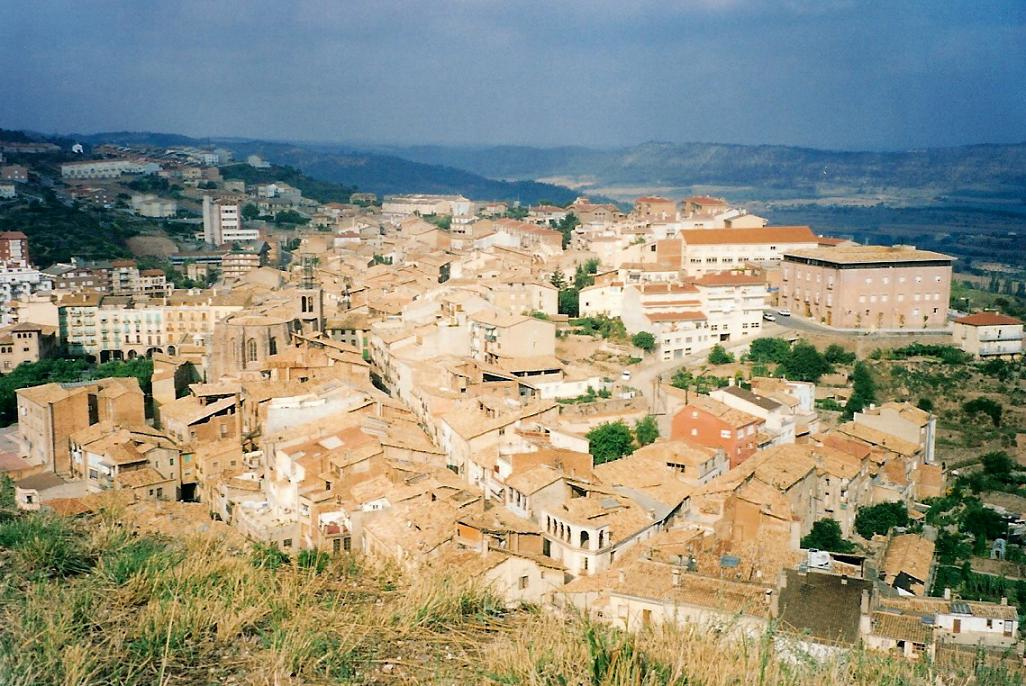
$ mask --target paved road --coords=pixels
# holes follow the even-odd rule
[[[644,396],[650,409],[653,407],[654,386],[653,381],[660,376],[663,383],[669,383],[675,371],[683,367],[694,369],[708,365],[708,350],[672,360],[664,361],[651,356],[643,362],[631,368],[632,375],[631,380],[621,383],[635,389]],[[743,341],[730,343],[724,346],[728,351],[736,353],[739,349],[744,348],[750,343],[750,339]],[[668,429],[669,417],[659,417],[661,435],[668,435]]]

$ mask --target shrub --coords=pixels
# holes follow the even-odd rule
[[[277,569],[283,565],[287,565],[290,561],[289,555],[274,546],[260,543],[255,543],[252,548],[250,558],[254,567],[262,569]]]
[[[330,559],[327,553],[321,551],[309,549],[303,549],[297,556],[297,564],[300,568],[309,569],[313,569],[318,574],[324,571],[328,564]]]
[[[632,340],[633,345],[647,352],[650,352],[655,349],[656,345],[655,337],[650,333],[645,331],[641,331],[633,335]]]
[[[734,362],[734,357],[731,353],[727,352],[722,345],[716,344],[711,350],[708,357],[708,361],[712,364],[717,365],[728,364]]]
[[[855,362],[856,356],[854,352],[848,352],[840,344],[830,344],[824,352],[824,356],[827,361],[832,364],[850,364]]]
[[[1016,466],[1015,461],[1006,453],[1002,451],[997,451],[988,453],[982,456],[981,461],[984,471],[987,475],[1001,479],[1007,479]]]
[[[963,403],[962,408],[963,412],[971,417],[977,414],[986,414],[990,419],[995,427],[1002,425],[1001,424],[1003,409],[1000,403],[992,399],[984,397],[977,397],[970,401]]]

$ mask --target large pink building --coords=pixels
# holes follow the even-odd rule
[[[946,326],[953,258],[936,252],[918,250],[911,246],[855,246],[795,250],[784,254],[778,303],[796,315],[839,328],[868,330],[940,328]]]

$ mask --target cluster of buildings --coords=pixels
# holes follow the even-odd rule
[[[59,265],[47,271],[59,296],[35,305],[0,344],[0,360],[30,334],[37,345],[109,360],[148,357],[154,362],[148,395],[132,377],[19,389],[16,453],[22,507],[79,508],[103,490],[126,491],[141,499],[194,501],[250,538],[290,551],[311,549],[384,558],[412,571],[432,566],[465,569],[491,583],[507,601],[571,607],[623,628],[688,621],[757,632],[776,619],[801,642],[827,652],[861,643],[914,656],[961,644],[1001,647],[1016,644],[1018,615],[1008,605],[926,597],[935,567],[930,536],[893,534],[873,543],[879,555],[839,555],[801,549],[801,540],[821,518],[833,519],[851,537],[858,508],[884,502],[914,503],[943,493],[943,473],[934,456],[936,417],[905,403],[874,405],[837,427],[820,424],[813,384],[761,377],[703,395],[656,381],[647,396],[620,375],[624,359],[641,351],[575,332],[559,305],[559,283],[573,283],[578,266],[596,264],[594,283],[578,291],[580,315],[618,317],[629,334],[645,331],[655,336],[654,364],[700,354],[719,343],[734,346],[761,336],[764,309],[773,304],[840,328],[920,328],[946,325],[951,258],[904,247],[866,247],[817,236],[807,227],[777,227],[715,198],[640,198],[631,211],[581,198],[565,209],[539,205],[510,218],[501,203],[474,203],[460,196],[405,196],[330,205],[309,201],[286,183],[247,186],[229,181],[203,201],[204,241],[214,247],[209,260],[240,256],[230,285],[177,291],[129,263]],[[310,215],[312,225],[294,234],[289,268],[272,270],[261,258],[262,233],[247,226],[242,210],[249,202],[272,214],[286,207]],[[632,424],[656,413],[662,437],[618,460],[595,464],[587,433],[617,420]],[[51,323],[50,340],[26,323],[44,317]],[[570,213],[579,221],[569,236],[564,233]],[[981,346],[994,336],[978,328]],[[195,255],[190,266],[213,264]]]

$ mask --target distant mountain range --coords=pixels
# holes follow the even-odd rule
[[[600,200],[611,197],[625,202],[645,193],[663,193],[672,197],[693,192],[720,194],[740,203],[782,202],[865,198],[897,206],[928,204],[943,196],[975,197],[1021,206],[1026,202],[1026,144],[982,145],[890,152],[847,152],[783,146],[751,146],[724,144],[651,142],[624,148],[497,146],[397,146],[278,142],[233,138],[196,139],[176,134],[117,132],[81,136],[77,139],[91,143],[107,142],[164,146],[217,144],[231,149],[240,157],[255,153],[274,163],[292,166],[313,177],[381,194],[410,193],[460,193],[476,199],[518,200],[526,204],[545,200],[563,204],[583,193]]]
[[[428,164],[455,167],[488,177],[513,180],[528,179],[557,179],[578,188],[608,189],[618,187],[682,188],[700,186],[751,186],[770,189],[833,193],[837,189],[866,192],[877,189],[929,189],[948,192],[973,189],[1024,194],[1026,187],[1026,144],[1006,145],[980,145],[895,152],[846,152],[782,146],[753,146],[703,143],[669,143],[651,142],[626,148],[604,149],[577,147],[540,148],[517,146],[468,147],[448,146],[380,146],[370,150]]]
[[[180,146],[200,146],[210,144],[226,147],[243,160],[249,155],[256,154],[273,163],[292,166],[312,177],[355,187],[359,190],[374,192],[380,195],[404,193],[461,194],[474,199],[518,200],[525,205],[545,200],[562,204],[572,201],[577,193],[567,187],[528,180],[505,181],[488,178],[475,173],[447,166],[414,161],[383,153],[330,145],[298,144],[227,138],[196,139],[176,134],[140,132],[112,132],[80,136],[79,140],[90,144],[109,143],[125,145]]]

